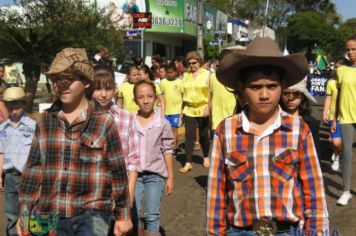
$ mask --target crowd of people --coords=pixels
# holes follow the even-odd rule
[[[275,42],[268,38],[255,38],[243,52],[224,50],[218,59],[204,60],[197,51],[188,52],[184,60],[164,60],[158,55],[152,56],[152,67],[147,66],[138,58],[126,67],[126,80],[119,84],[115,84],[115,73],[107,56],[109,51],[101,45],[91,61],[84,49],[67,47],[58,53],[45,74],[51,82],[57,99],[36,121],[25,113],[26,95],[19,80],[1,79],[7,73],[14,77],[12,64],[0,67],[0,78],[5,84],[1,99],[0,150],[0,188],[5,204],[5,214],[8,220],[6,235],[48,234],[53,235],[159,235],[161,198],[174,193],[174,160],[181,150],[178,144],[178,128],[185,124],[184,162],[179,172],[184,174],[193,170],[192,158],[197,142],[202,150],[202,165],[209,170],[207,193],[207,235],[329,235],[329,219],[320,164],[319,123],[311,114],[311,105],[317,102],[307,91],[308,64],[303,54],[283,55]],[[333,151],[332,170],[339,171],[341,161],[344,191],[337,201],[338,205],[347,205],[352,197],[350,191],[352,144],[356,121],[355,109],[356,37],[352,37],[346,41],[347,62],[340,64],[328,83],[323,115],[323,121],[329,123]],[[144,212],[144,223],[140,213]]]

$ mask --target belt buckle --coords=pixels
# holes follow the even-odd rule
[[[275,221],[268,219],[263,218],[261,219],[260,219],[256,222],[253,224],[252,228],[254,233],[259,236],[274,236],[277,232],[277,225]]]

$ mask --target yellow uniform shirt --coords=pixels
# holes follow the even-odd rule
[[[118,90],[118,98],[124,99],[123,100],[123,109],[126,110],[132,114],[136,115],[139,109],[139,106],[135,103],[134,99],[134,95],[133,91],[134,87],[134,84],[129,82],[125,82],[123,83],[122,83]],[[160,86],[157,84],[155,84],[156,90],[157,95],[161,95],[162,93]]]
[[[342,66],[337,69],[337,87],[340,88],[340,111],[339,116],[340,124],[347,124],[356,123],[356,71],[356,67]]]
[[[204,111],[208,104],[209,94],[209,90],[208,86],[210,74],[211,72],[203,68],[199,68],[199,74],[194,79],[191,72],[184,73],[183,78],[183,85],[184,91],[183,98],[184,106],[183,113],[188,116],[193,117],[203,117]]]
[[[134,94],[133,92],[134,84],[129,82],[125,82],[123,83],[122,83],[118,90],[118,98],[122,99],[123,101],[123,109],[131,113],[132,114],[136,115],[139,109],[138,105],[134,102]]]
[[[178,79],[172,80],[164,79],[160,81],[160,86],[164,96],[166,109],[165,107],[165,115],[170,115],[181,114],[182,110],[182,106],[183,100],[182,95],[183,97],[183,82],[182,80],[177,78]]]
[[[333,79],[330,79],[327,83],[326,92],[327,96],[331,96],[331,102],[329,112],[329,120],[333,120],[335,112],[336,101],[338,92],[337,85],[337,81]]]
[[[236,105],[237,100],[235,95],[232,91],[232,89],[227,88],[218,81],[216,77],[215,73],[211,75],[210,80],[211,103],[212,109],[211,113],[212,115],[212,129],[215,130],[216,128],[222,120],[229,116],[233,115]]]

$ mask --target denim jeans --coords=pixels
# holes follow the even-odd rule
[[[18,196],[18,188],[21,176],[9,173],[5,175],[5,179],[4,182],[5,186],[4,197],[5,195],[4,202],[4,210],[8,221],[7,225],[6,230],[7,235],[10,236],[16,235],[17,236],[16,225],[18,218],[19,203]]]
[[[155,233],[159,232],[160,222],[160,208],[161,202],[164,186],[165,179],[161,176],[157,174],[151,173],[144,173],[139,175],[137,181],[135,195],[135,203],[136,211],[134,214],[134,221],[137,227],[140,227],[140,220],[139,215],[140,217],[141,203],[144,197],[145,205],[144,215],[146,226],[146,230],[150,232],[155,232]]]
[[[226,235],[229,236],[256,236],[256,234],[252,231],[254,230],[244,230],[233,227],[230,227],[227,231]],[[296,227],[291,226],[290,230],[286,232],[276,233],[275,236],[303,236],[302,232]]]
[[[82,214],[69,218],[59,217],[57,227],[57,235],[64,236],[107,236],[109,232],[111,221],[112,223],[112,212],[93,210],[85,210]]]

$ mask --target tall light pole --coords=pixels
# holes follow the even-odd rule
[[[264,19],[262,36],[264,37],[266,36],[265,34],[267,22],[267,18],[269,5],[269,0],[266,1],[266,6]]]
[[[197,24],[197,50],[202,57],[204,58],[204,54],[203,37],[203,5],[205,1],[206,0],[198,0],[198,7]]]

